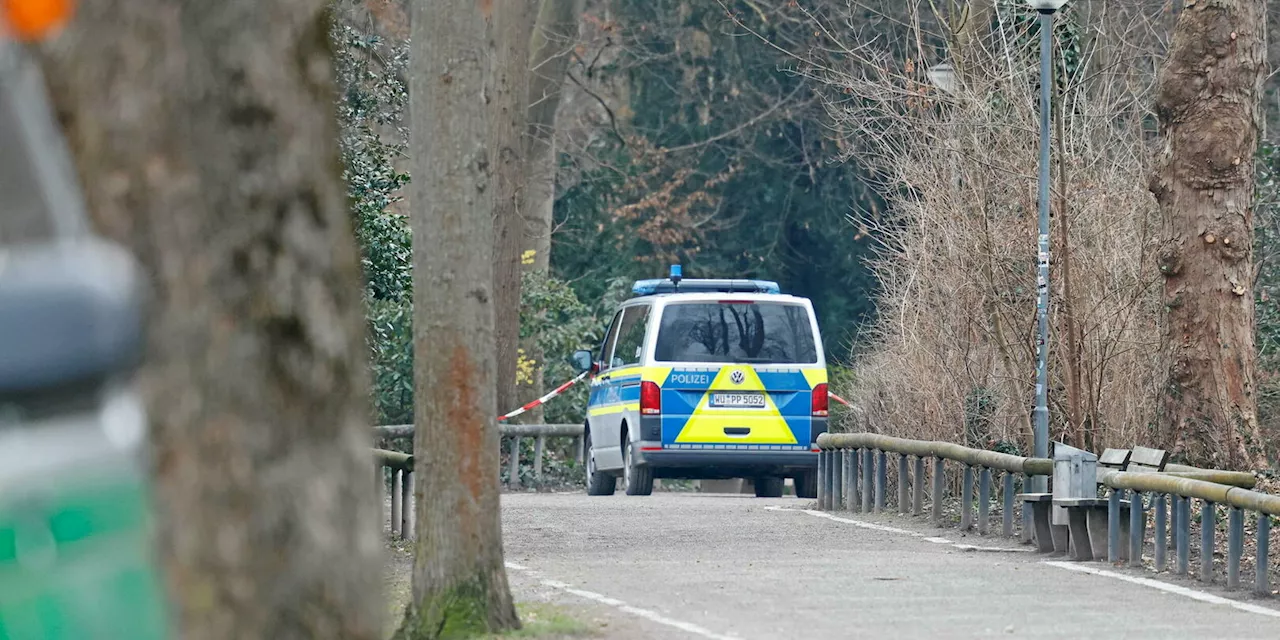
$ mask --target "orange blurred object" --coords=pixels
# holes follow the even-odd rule
[[[73,12],[75,0],[0,0],[0,31],[21,40],[37,40],[64,24],[70,17]]]

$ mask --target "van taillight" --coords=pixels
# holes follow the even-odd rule
[[[661,411],[661,394],[659,386],[655,382],[647,381],[641,382],[640,405],[640,411],[642,415],[658,415]]]
[[[820,383],[813,388],[811,395],[811,414],[815,417],[827,417],[829,413],[828,385],[825,383]]]

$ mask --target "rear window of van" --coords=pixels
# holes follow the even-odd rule
[[[767,302],[691,302],[669,304],[663,309],[655,347],[655,360],[662,362],[692,362],[778,364],[815,364],[818,360],[814,334],[807,309],[802,305]]]

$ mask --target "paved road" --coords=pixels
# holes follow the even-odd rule
[[[773,500],[742,496],[667,493],[644,497],[590,497],[579,494],[509,494],[503,496],[504,540],[512,583],[519,599],[555,601],[578,609],[607,624],[606,638],[738,638],[743,640],[805,638],[966,638],[994,636],[1024,638],[1237,638],[1280,637],[1280,618],[1203,601],[1110,577],[1068,571],[999,538],[961,537],[957,531],[934,529],[913,518],[838,514],[838,519],[802,510],[813,502],[786,498]],[[1088,563],[1088,568],[1111,570],[1105,563]],[[966,543],[983,550],[964,550]]]

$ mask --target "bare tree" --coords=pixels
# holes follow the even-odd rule
[[[1254,469],[1265,465],[1264,446],[1257,417],[1252,250],[1254,159],[1259,133],[1262,88],[1266,67],[1265,42],[1265,1],[1204,0],[1187,6],[1180,13],[1168,57],[1161,72],[1157,109],[1165,143],[1151,185],[1163,216],[1165,240],[1159,254],[1167,316],[1163,345],[1169,367],[1160,406],[1159,423],[1164,438],[1194,462]]]
[[[963,438],[978,447],[1029,443],[1029,414],[1034,382],[1036,91],[1035,14],[1020,3],[954,3],[937,13],[922,12],[920,4],[875,3],[879,24],[848,13],[843,24],[814,14],[814,26],[829,37],[830,47],[803,56],[802,70],[828,84],[827,106],[847,156],[872,171],[891,211],[858,215],[854,221],[882,244],[874,264],[881,283],[877,322],[861,360],[854,397],[874,424],[892,425],[897,433],[944,439]],[[1053,433],[1092,448],[1149,439],[1144,427],[1153,417],[1157,387],[1159,302],[1153,262],[1156,210],[1144,188],[1151,163],[1143,131],[1162,42],[1145,6],[1099,5],[1089,13],[1069,11],[1060,19],[1059,47],[1072,55],[1059,57],[1055,201],[1058,244],[1053,267],[1061,273],[1069,260],[1072,288],[1053,291],[1055,334],[1051,343]]]
[[[132,248],[152,277],[154,301],[143,387],[149,403],[160,528],[160,553],[176,615],[176,634],[186,638],[375,638],[380,637],[379,544],[368,442],[367,389],[357,255],[338,174],[329,47],[323,3],[313,0],[106,0],[81,4],[75,24],[44,51],[53,98],[73,151],[95,224],[104,234]]]
[[[416,495],[418,514],[412,598],[397,638],[447,638],[519,627],[504,569],[499,508],[499,437],[495,420],[494,277],[494,172],[485,94],[490,68],[486,32],[494,5],[466,0],[422,0],[412,4],[410,87],[411,102],[412,212],[414,271],[415,425]]]

